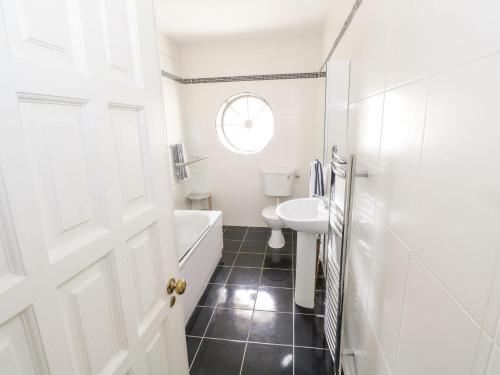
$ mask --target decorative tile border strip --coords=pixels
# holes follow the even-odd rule
[[[188,79],[190,78],[182,78],[171,73],[162,70],[161,74],[163,77],[171,79],[179,83],[184,84],[213,83],[227,82],[250,81],[276,80],[299,79],[323,78],[327,76],[325,70],[327,63],[340,43],[344,35],[351,23],[357,11],[364,0],[355,0],[352,8],[333,44],[333,45],[321,67],[319,72],[297,73],[274,74],[258,75],[226,76],[220,77],[198,78]]]
[[[320,72],[324,70],[328,61],[331,57],[339,44],[353,19],[363,0],[356,0],[350,12],[339,33],[336,38],[332,47],[329,52],[329,53],[320,69]]]
[[[183,79],[171,73],[161,70],[161,74],[163,77],[168,78],[175,81],[179,83],[183,83]]]
[[[228,82],[251,81],[279,80],[300,79],[307,79],[322,78],[326,77],[326,72],[289,73],[279,74],[251,75],[229,76],[202,78],[182,78],[168,72],[162,70],[162,76],[173,80],[179,83],[184,84],[214,83]]]

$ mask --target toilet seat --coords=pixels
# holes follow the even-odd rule
[[[267,224],[272,228],[279,228],[283,227],[283,225],[276,213],[276,206],[269,206],[265,208],[264,208],[262,212],[262,215]]]

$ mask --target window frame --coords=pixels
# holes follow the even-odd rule
[[[216,131],[220,142],[221,142],[225,149],[238,154],[247,155],[251,155],[256,154],[264,150],[270,143],[274,136],[275,130],[275,122],[274,113],[269,102],[260,95],[253,92],[246,91],[234,94],[224,101],[221,106],[219,106],[216,117]],[[261,101],[264,105],[263,109],[267,107],[272,117],[271,134],[268,140],[258,149],[249,151],[241,149],[235,146],[227,136],[224,127],[224,115],[234,102],[243,98],[247,98],[248,97],[252,97]]]

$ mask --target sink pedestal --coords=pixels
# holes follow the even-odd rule
[[[297,232],[297,258],[296,265],[295,288],[295,303],[300,306],[307,308],[313,308],[314,306],[316,262],[316,251],[317,235],[303,232]]]
[[[316,260],[316,242],[318,234],[326,234],[328,231],[328,222],[329,212],[325,199],[311,198],[301,198],[287,201],[279,205],[276,210],[277,215],[286,227],[293,229],[297,231],[297,255],[295,285],[295,303],[300,306],[307,308],[314,308]]]

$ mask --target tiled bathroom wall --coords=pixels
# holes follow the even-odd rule
[[[165,108],[165,120],[168,139],[169,144],[186,143],[187,139],[187,134],[184,125],[182,86],[173,80],[162,77],[162,85],[163,101]],[[160,64],[162,71],[168,72],[176,76],[182,74],[182,59],[180,46],[170,40],[162,35],[159,35],[158,40],[159,44]],[[178,181],[175,176],[175,171],[172,167],[171,172],[171,176],[174,204],[175,209],[185,209],[187,206],[185,198],[191,189],[191,180],[186,180]]]
[[[334,55],[333,59],[351,59],[350,105],[347,142],[349,151],[358,154],[358,169],[369,170],[369,178],[356,179],[352,236],[352,272],[349,281],[347,318],[350,344],[355,350],[359,375],[425,375],[500,374],[500,260],[498,255],[500,248],[500,111],[498,103],[500,83],[500,3],[493,1],[472,2],[465,0],[452,1],[364,0]]]
[[[290,166],[296,168],[297,176],[294,192],[294,197],[303,197],[308,195],[309,165],[314,158],[322,158],[324,103],[324,90],[325,78],[312,73],[296,79],[295,73],[317,72],[321,63],[321,39],[317,37],[301,38],[257,39],[182,45],[179,59],[182,63],[182,71],[177,75],[185,79],[195,79],[197,83],[183,84],[164,78],[181,90],[182,118],[181,124],[188,153],[211,155],[208,159],[193,166],[191,170],[203,176],[200,182],[213,196],[214,209],[222,210],[224,223],[228,225],[263,226],[261,211],[267,206],[275,203],[274,199],[264,196],[260,170],[265,167]],[[253,92],[263,97],[269,104],[273,112],[275,123],[274,135],[268,146],[259,153],[250,155],[236,154],[223,147],[216,134],[216,116],[220,106],[231,96],[242,92]],[[198,78],[258,75],[276,74],[272,80],[220,82],[200,83]],[[190,189],[197,189],[195,177],[177,192],[179,202]],[[166,124],[171,128],[175,124]]]

